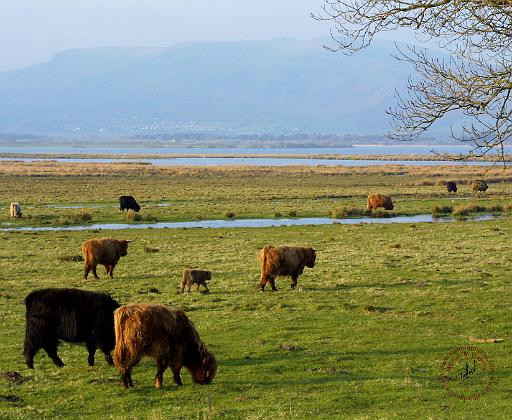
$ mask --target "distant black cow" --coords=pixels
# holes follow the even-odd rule
[[[119,199],[120,209],[121,211],[128,210],[134,210],[135,212],[139,212],[140,208],[140,206],[136,201],[133,196],[120,196]]]
[[[447,191],[451,193],[452,192],[457,192],[457,187],[456,182],[451,181],[447,181],[449,182],[446,182]]]
[[[85,343],[89,354],[88,361],[90,366],[94,366],[94,357],[97,347],[103,352],[107,363],[114,364],[110,352],[115,348],[114,318],[113,313],[120,305],[107,294],[68,288],[49,288],[31,292],[25,299],[26,311],[26,332],[24,346],[24,353],[27,366],[33,370],[33,359],[38,350],[43,347],[56,366],[61,367],[65,365],[57,354],[58,340],[74,343]]]

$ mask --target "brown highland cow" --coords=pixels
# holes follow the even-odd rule
[[[291,276],[291,289],[295,288],[299,276],[303,273],[304,267],[314,268],[316,257],[316,252],[313,248],[309,248],[293,246],[266,246],[258,252],[258,256],[261,266],[261,273],[260,282],[258,286],[259,290],[263,291],[266,284],[269,283],[273,291],[277,291],[275,284],[275,276]]]
[[[92,270],[94,277],[99,280],[95,267],[99,264],[105,265],[106,274],[113,278],[113,270],[121,257],[127,255],[128,243],[133,241],[106,238],[99,239],[90,239],[82,244],[82,250],[85,262],[84,271],[84,278],[87,279],[88,273]]]
[[[367,203],[367,207],[369,210],[373,210],[378,208],[381,207],[385,209],[386,210],[393,210],[394,206],[391,197],[385,195],[379,194],[371,194],[368,196]]]
[[[472,183],[472,189],[473,193],[481,192],[485,192],[488,188],[488,186],[484,180],[473,180]]]
[[[180,371],[183,365],[190,371],[193,381],[200,384],[209,384],[216,375],[217,364],[214,354],[209,352],[201,340],[193,324],[182,310],[155,304],[130,304],[121,307],[114,312],[114,323],[116,343],[114,351],[114,364],[121,374],[121,382],[124,387],[133,387],[131,372],[132,368],[136,366],[144,355],[156,358],[157,362],[157,371],[155,381],[155,386],[161,389],[163,381],[163,373],[168,367],[172,370],[174,382],[178,385],[182,385]]]
[[[201,284],[205,288],[207,293],[209,293],[209,288],[208,290],[207,282],[211,280],[211,272],[206,270],[192,269],[189,268],[185,270],[183,274],[183,278],[181,286],[181,290],[183,293],[186,288],[189,293],[192,284],[197,284],[197,289],[198,291]]]

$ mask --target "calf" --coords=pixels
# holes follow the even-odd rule
[[[197,284],[197,289],[198,291],[201,284],[205,288],[207,293],[209,293],[209,288],[208,290],[207,282],[211,280],[211,272],[206,270],[192,269],[189,268],[185,270],[183,274],[183,278],[181,286],[181,291],[184,293],[185,287],[189,293],[192,284]]]

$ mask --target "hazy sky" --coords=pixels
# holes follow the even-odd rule
[[[56,52],[72,48],[107,46],[169,46],[180,41],[201,41],[267,39],[282,37],[305,39],[329,36],[329,23],[315,21],[309,16],[312,11],[319,11],[323,2],[318,0],[101,0],[0,0],[0,70],[13,69],[48,60]]]

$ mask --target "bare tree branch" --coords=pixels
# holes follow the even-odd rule
[[[451,133],[453,137],[472,146],[471,156],[483,156],[494,152],[499,159],[505,159],[505,146],[512,141],[512,0],[425,0],[421,1],[339,0],[324,0],[321,13],[312,15],[317,20],[329,21],[334,25],[331,34],[336,46],[330,50],[352,54],[370,45],[377,33],[406,28],[413,30],[421,41],[435,42],[450,54],[449,60],[429,57],[426,50],[410,46],[406,51],[398,49],[396,58],[407,61],[414,66],[418,77],[407,81],[409,95],[405,97],[397,94],[397,105],[387,111],[392,119],[392,130],[389,134],[393,139],[412,140],[427,130],[437,121],[449,114],[458,113],[465,116],[467,123]]]

